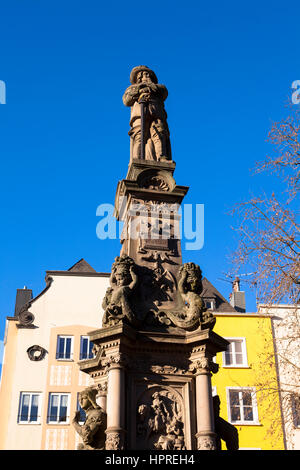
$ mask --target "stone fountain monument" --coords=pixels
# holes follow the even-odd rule
[[[79,426],[77,416],[73,420],[75,428],[83,438],[82,449],[102,449],[111,450],[212,450],[216,449],[217,436],[215,432],[211,380],[211,374],[217,372],[219,366],[212,360],[217,353],[226,349],[228,342],[213,332],[215,321],[213,314],[205,308],[202,296],[202,275],[200,267],[192,262],[182,264],[181,246],[178,227],[180,218],[179,209],[189,187],[177,185],[173,176],[175,165],[171,153],[170,136],[164,102],[168,94],[167,88],[159,83],[155,73],[146,66],[138,66],[131,71],[130,78],[131,85],[124,92],[123,103],[131,108],[130,127],[130,159],[127,176],[118,184],[115,203],[115,216],[124,223],[120,253],[112,265],[110,284],[102,303],[104,311],[101,328],[89,333],[90,339],[94,344],[96,357],[80,362],[80,369],[92,377],[100,398],[100,406],[94,401],[82,400],[87,411],[87,418],[83,428]]]

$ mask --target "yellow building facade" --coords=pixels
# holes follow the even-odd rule
[[[216,362],[219,366],[219,371],[212,376],[213,394],[220,397],[220,417],[235,426],[238,431],[240,449],[267,450],[284,450],[285,446],[280,403],[278,389],[271,316],[254,313],[216,313],[217,320],[214,331],[229,341],[230,345],[228,351],[216,354]],[[222,449],[227,448],[222,441]]]

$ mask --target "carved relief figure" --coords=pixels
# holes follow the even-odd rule
[[[123,96],[123,102],[125,106],[131,107],[130,129],[129,134],[132,140],[132,158],[136,159],[141,158],[141,122],[142,118],[141,113],[144,112],[144,133],[145,137],[144,141],[146,146],[145,159],[158,161],[171,160],[171,154],[169,134],[169,130],[167,122],[167,115],[164,106],[164,102],[168,95],[167,88],[163,85],[158,83],[157,77],[153,71],[146,66],[137,66],[131,72],[130,77],[130,81],[132,85],[127,88]],[[140,106],[143,102],[143,108]]]
[[[171,421],[172,422],[167,423],[166,428],[166,436],[161,436],[155,446],[157,450],[158,449],[167,450],[172,450],[176,449],[179,450],[183,450],[184,448],[183,428],[183,424],[181,420],[176,416],[174,416]]]
[[[168,418],[168,412],[164,403],[160,397],[159,393],[155,392],[152,396],[152,402],[151,407],[154,413],[154,417],[152,421],[152,431],[158,433],[164,431],[166,427],[166,423]]]
[[[212,313],[206,310],[204,306],[204,303],[201,297],[202,288],[202,274],[199,266],[193,263],[185,263],[180,269],[179,273],[180,277],[178,284],[178,289],[185,304],[184,311],[182,316],[184,321],[188,323],[192,323],[196,321],[201,325],[201,328],[213,328],[216,321]]]
[[[180,310],[159,310],[157,317],[159,321],[166,324],[171,323],[176,326],[188,330],[196,329],[200,327],[201,329],[210,328],[212,329],[216,320],[212,313],[205,309],[204,303],[201,296],[202,290],[202,274],[199,266],[193,263],[186,263],[180,267],[179,271],[178,290],[182,300],[183,304]]]
[[[107,289],[102,305],[104,312],[102,323],[103,326],[111,326],[116,324],[125,319],[130,323],[134,323],[135,320],[131,305],[131,298],[134,290],[137,284],[137,276],[134,270],[135,263],[131,258],[125,255],[116,258],[112,268],[112,272],[110,278],[111,287]]]
[[[150,449],[173,449],[180,450],[185,448],[184,441],[183,424],[181,412],[178,410],[179,406],[173,394],[165,389],[159,392],[157,391],[152,394],[147,404],[144,403],[138,406],[137,434],[139,439],[142,444],[143,448]]]
[[[90,387],[79,393],[79,404],[86,414],[85,424],[79,425],[80,412],[76,410],[72,423],[78,433],[82,439],[83,443],[78,445],[78,450],[105,450],[105,432],[107,425],[107,417],[104,411],[96,402],[97,390]]]

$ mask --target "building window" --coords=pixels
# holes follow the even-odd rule
[[[214,300],[205,300],[205,305],[206,309],[210,309],[213,310],[215,309],[215,305]]]
[[[252,388],[227,388],[227,395],[228,413],[229,421],[233,424],[243,424],[247,425],[252,424],[259,424],[258,418],[258,414],[256,396],[255,390]]]
[[[246,342],[245,338],[226,338],[230,343],[227,349],[223,354],[223,367],[248,367],[247,356],[246,346]]]
[[[86,415],[85,411],[81,408],[79,401],[79,392],[77,395],[77,412],[78,410],[80,414],[79,421],[80,423],[84,423],[86,419]]]
[[[93,344],[88,336],[81,336],[80,347],[80,360],[85,359],[89,359],[94,357],[93,348]]]
[[[40,402],[41,394],[33,392],[21,392],[20,397],[19,408],[18,419],[18,423],[23,424],[27,423],[28,424],[39,424],[40,420]]]
[[[57,338],[57,344],[56,359],[71,360],[73,357],[73,337],[71,336],[65,336],[59,335]]]
[[[70,394],[56,393],[49,393],[48,419],[48,423],[64,423],[62,424],[68,423],[69,419],[69,412]]]

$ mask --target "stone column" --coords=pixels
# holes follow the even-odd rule
[[[206,357],[203,357],[193,363],[191,369],[195,372],[196,378],[196,404],[197,426],[197,432],[196,436],[197,442],[197,450],[216,450],[216,436],[214,426],[214,418],[212,394],[211,379],[211,372],[215,372],[218,370],[218,366]]]
[[[124,450],[125,446],[125,377],[124,364],[121,359],[121,355],[112,358],[108,367],[108,376],[107,399],[106,407],[107,409],[107,419],[106,442],[106,450]]]

